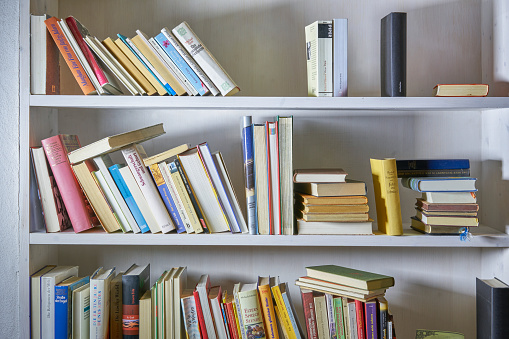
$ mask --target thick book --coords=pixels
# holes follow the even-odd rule
[[[100,190],[104,196],[106,200],[108,205],[111,210],[121,229],[124,233],[131,230],[127,228],[128,226],[123,215],[116,212],[119,208],[115,198],[112,193],[109,186],[106,181],[101,171],[97,170],[91,172],[92,176]]]
[[[356,318],[357,322],[357,331],[358,339],[366,339],[365,315],[364,303],[365,302],[356,299],[354,302],[355,302],[355,308],[357,316]]]
[[[426,211],[431,212],[462,212],[466,213],[469,212],[474,213],[479,210],[479,205],[475,203],[432,203],[421,198],[417,198],[415,205],[420,208]]]
[[[90,276],[90,339],[105,339],[109,338],[109,323],[110,319],[109,315],[110,309],[110,285],[115,273],[115,268],[107,269],[100,267]]]
[[[476,278],[476,308],[477,330],[477,338],[482,339],[497,339],[506,338],[509,333],[509,323],[506,321],[509,317],[509,286],[504,282],[498,278],[488,279],[482,279]]]
[[[285,235],[291,235],[296,234],[296,230],[294,220],[294,216],[293,205],[294,201],[293,172],[293,116],[277,116],[279,139],[279,152],[280,174],[280,194],[282,234]]]
[[[321,285],[318,285],[297,280],[296,285],[303,289],[307,289],[312,290],[317,292],[329,294],[334,296],[351,298],[357,300],[364,302],[371,300],[383,295],[385,292],[372,293],[369,295],[364,295],[359,293],[338,289],[333,288]]]
[[[265,335],[267,339],[279,339],[273,300],[271,291],[271,287],[276,283],[276,277],[258,277],[257,287],[260,301],[260,305],[261,311],[263,315],[265,331]]]
[[[456,226],[478,227],[479,223],[477,216],[468,216],[446,215],[429,215],[419,210],[416,210],[416,217],[424,223],[431,225]]]
[[[307,276],[318,279],[329,281],[335,283],[367,290],[371,290],[392,287],[394,284],[394,279],[393,277],[370,272],[353,269],[335,265],[322,265],[318,266],[312,266],[306,267]]]
[[[295,200],[301,202],[305,204],[318,205],[348,205],[367,204],[368,200],[366,196],[334,196],[328,197],[326,196],[322,197],[318,197],[308,194],[296,192],[295,195]]]
[[[52,270],[57,266],[54,265],[47,265],[42,268],[36,272],[31,275],[30,280],[30,304],[31,334],[32,338],[37,339],[41,339],[41,325],[42,307],[42,303],[41,296],[43,295],[41,287],[42,287],[42,276]]]
[[[190,53],[196,62],[219,90],[223,96],[232,95],[236,93],[240,90],[231,78],[221,66],[211,53],[191,28],[188,23],[184,21],[172,30],[175,36],[189,53]]]
[[[465,226],[438,225],[434,224],[427,224],[415,217],[411,217],[411,228],[421,233],[427,234],[442,235],[447,235],[451,234],[455,235],[463,233],[469,228]]]
[[[201,339],[199,327],[196,304],[192,289],[185,289],[182,294],[180,300],[182,311],[182,315],[184,319],[184,325],[187,338],[192,339]]]
[[[393,12],[381,19],[381,38],[380,36],[381,49],[380,53],[381,61],[380,67],[381,73],[381,97],[402,97],[406,96],[406,86],[407,42],[407,14],[400,12]]]
[[[442,97],[484,97],[488,95],[489,89],[489,84],[437,84],[433,89],[433,96]]]
[[[470,177],[436,177],[432,178],[422,177],[412,177],[408,178],[403,178],[401,181],[402,186],[418,192],[476,192],[475,184],[477,179]]]
[[[240,308],[239,311],[241,315],[245,334],[245,338],[249,338],[253,336],[263,339],[266,338],[265,326],[264,327],[262,310],[260,306],[258,295],[257,284],[253,283],[254,284],[242,284],[238,292],[238,296]]]
[[[367,187],[365,182],[355,180],[351,179],[346,179],[346,182],[342,183],[295,183],[294,186],[295,191],[317,197],[327,197],[350,196],[362,196],[367,194]]]
[[[242,145],[243,159],[244,181],[244,186],[246,197],[247,220],[249,232],[251,234],[258,234],[256,203],[255,182],[254,159],[254,150],[253,133],[252,116],[243,116],[242,121]]]
[[[116,276],[111,279],[110,284],[110,308],[109,339],[122,339],[123,334],[122,331],[122,276],[125,272],[119,272]]]
[[[270,234],[271,214],[270,197],[269,193],[270,189],[269,182],[269,177],[267,161],[267,139],[265,126],[262,124],[253,124],[254,165],[256,201],[257,219],[257,224],[258,234],[262,235],[266,235]]]
[[[70,163],[73,164],[92,158],[108,153],[116,151],[131,144],[138,143],[157,137],[165,133],[164,128],[162,123],[138,129],[110,136],[104,138],[70,152],[68,156]]]
[[[373,222],[372,220],[364,221],[356,221],[344,222],[340,221],[336,222],[332,221],[328,222],[324,221],[308,221],[297,219],[297,226],[298,234],[303,235],[316,235],[320,234],[325,235],[372,235],[373,233],[372,227]]]
[[[347,174],[347,172],[340,168],[320,168],[316,169],[294,169],[293,179],[294,183],[324,183],[345,182]]]
[[[366,213],[369,211],[369,207],[367,204],[345,205],[319,205],[307,204],[299,202],[295,206],[296,209],[305,213],[310,213],[308,214],[315,213]]]
[[[166,161],[173,157],[186,151],[190,148],[189,144],[184,144],[177,146],[165,151],[149,157],[143,158],[143,162],[146,167]]]
[[[348,19],[344,18],[339,19],[333,19],[333,92],[333,97],[344,97],[348,96],[348,77],[347,79],[348,71]]]
[[[307,72],[308,96],[321,97],[333,97],[333,23],[329,20],[323,21],[316,21],[305,27],[306,57],[307,55]]]
[[[59,51],[50,34],[44,22],[50,16],[46,14],[42,15],[30,15],[30,93],[33,95],[56,95],[60,94],[60,78]]]
[[[338,213],[312,213],[314,212],[307,213],[300,210],[295,210],[295,216],[299,219],[301,219],[307,222],[365,222],[370,221],[369,213],[356,213],[352,212]]]
[[[289,293],[288,283],[284,282],[275,285],[271,288],[276,304],[281,312],[280,311],[281,316],[285,318],[287,317],[286,322],[290,327],[289,332],[287,326],[287,333],[290,338],[296,338],[298,339],[303,338],[303,332],[301,328],[299,320]]]
[[[378,306],[378,337],[381,339],[388,339],[387,331],[388,311],[388,303],[384,296],[377,298]]]
[[[146,291],[150,289],[150,265],[139,265],[133,264],[124,274],[122,277],[122,308],[123,330],[123,339],[135,339],[139,338],[140,315],[139,306],[140,299]]]
[[[95,226],[96,222],[95,216],[89,204],[74,175],[68,160],[67,154],[70,152],[79,148],[80,144],[77,135],[60,134],[46,139],[41,140],[48,162],[53,172],[60,193],[74,230],[76,233],[84,231]]]
[[[352,299],[346,299],[348,300],[347,304],[348,318],[348,326],[350,334],[351,334],[351,338],[355,338],[358,339],[357,315],[355,305],[355,301]]]
[[[421,198],[429,203],[444,204],[475,204],[477,201],[475,192],[423,192]]]
[[[74,290],[72,294],[72,339],[90,339],[90,282]]]
[[[314,297],[315,292],[311,290],[307,289],[301,289],[301,295],[305,322],[307,333],[307,339],[318,339],[316,316],[314,302]]]
[[[329,337],[332,338],[337,338],[338,334],[337,328],[334,316],[333,295],[329,293],[325,293],[325,300],[327,316],[328,321]]]
[[[165,296],[165,309],[171,308],[173,313],[173,334],[174,338],[180,338],[185,335],[184,330],[184,319],[182,314],[180,311],[180,299],[183,294],[187,284],[187,267],[182,266],[175,268],[175,274],[172,275],[171,280],[171,284],[167,281],[165,281],[165,291],[168,291],[172,285],[173,290],[169,292],[173,294],[173,299],[171,304]],[[167,329],[167,336],[170,336],[170,329]]]
[[[402,178],[409,177],[468,177],[470,174],[470,168],[469,159],[429,159],[427,160],[396,160],[396,162],[398,173],[398,177]]]
[[[297,282],[302,283],[306,283],[306,284],[330,288],[331,290],[335,290],[347,292],[352,292],[350,293],[355,294],[363,299],[370,299],[375,296],[385,293],[386,288],[383,288],[374,290],[370,290],[339,284],[324,280],[313,278],[308,276],[304,276],[298,278]]]
[[[139,338],[152,338],[154,334],[152,330],[152,324],[154,319],[157,315],[152,312],[153,299],[154,297],[149,289],[140,297],[139,304],[139,321],[140,319],[139,328]]]
[[[378,230],[389,235],[403,235],[399,190],[397,174],[396,159],[370,159],[373,182],[377,216]]]
[[[54,302],[55,306],[55,338],[62,339],[67,339],[72,337],[72,295],[74,290],[89,283],[89,277],[78,277],[74,276],[64,280],[61,282],[55,285],[55,298]]]
[[[59,19],[52,17],[44,21],[54,41],[77,82],[84,95],[91,94],[96,94],[96,90],[84,69],[79,62],[77,57],[61,29],[59,25]]]

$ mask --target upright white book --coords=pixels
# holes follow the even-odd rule
[[[221,66],[211,53],[204,45],[202,42],[192,30],[186,21],[175,27],[172,31],[176,37],[188,52],[189,52],[196,62],[208,76],[223,96],[232,95],[236,93],[240,90],[231,78]]]
[[[205,328],[207,335],[209,339],[217,339],[215,328],[209,301],[208,296],[211,287],[210,284],[210,280],[209,275],[205,274],[200,277],[195,289],[198,293],[206,328]]]
[[[317,21],[305,27],[306,50],[307,64],[308,92],[308,96],[323,97],[333,97],[332,81],[333,75],[333,65],[332,67],[333,57],[332,53],[333,47],[333,29],[332,21]]]
[[[344,97],[348,96],[347,66],[348,34],[348,19],[333,19],[333,97]]]
[[[180,304],[181,297],[186,287],[187,281],[187,267],[177,267],[175,273],[172,277],[173,292],[173,307],[172,305],[174,326],[173,328],[174,332],[174,338],[177,339],[185,337],[184,319],[183,315],[180,311]]]
[[[144,165],[142,159],[147,157],[142,145],[133,145],[122,150],[122,153],[130,170],[139,186],[157,222],[160,229],[163,233],[167,233],[175,229],[173,222],[171,219],[147,168]]]
[[[269,169],[270,189],[271,215],[272,219],[271,234],[277,235],[281,235],[281,215],[280,192],[279,154],[279,143],[278,122],[271,122],[267,121],[266,123],[268,162]]]
[[[60,94],[60,82],[59,51],[50,34],[44,22],[47,19],[51,17],[46,14],[42,15],[30,15],[30,92],[34,95],[56,95]]]
[[[72,339],[90,339],[90,282],[73,291],[72,300]]]
[[[110,285],[114,275],[115,268],[113,268],[106,270],[100,266],[91,276],[90,281],[90,339],[103,339],[108,338],[109,332],[110,293]]]
[[[41,310],[42,312],[41,303],[41,296],[42,276],[52,270],[57,266],[54,265],[47,265],[38,271],[31,275],[30,283],[31,310],[31,337],[34,339],[41,339]]]

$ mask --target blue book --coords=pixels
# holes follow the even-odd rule
[[[201,81],[194,71],[191,69],[187,63],[178,52],[165,34],[161,33],[154,37],[156,41],[184,75],[192,86],[193,86],[200,95],[205,95],[206,93]]]
[[[475,192],[478,190],[475,188],[476,178],[468,177],[410,177],[401,179],[402,186],[418,192]]]
[[[134,199],[123,178],[119,170],[121,166],[117,164],[113,165],[108,168],[110,173],[127,205],[140,229],[141,233],[145,233],[150,231],[149,227],[139,208]]]
[[[247,204],[247,218],[249,233],[252,234],[258,234],[256,206],[255,181],[254,162],[254,152],[253,135],[252,116],[244,116],[243,118],[242,141],[245,185]]]
[[[430,159],[426,160],[396,160],[397,171],[404,170],[416,170],[439,169],[466,169],[470,168],[469,159]]]
[[[117,34],[117,35],[126,45],[133,53],[139,60],[162,86],[163,86],[168,93],[169,94],[173,96],[177,94],[176,93],[171,87],[168,83],[163,83],[154,73],[148,63],[144,57],[140,56],[141,53],[131,44],[129,39],[121,34]]]
[[[63,281],[55,286],[55,339],[67,339],[71,337],[72,333],[72,292],[76,289],[88,283],[89,283],[89,276],[83,277],[77,277],[73,276]]]

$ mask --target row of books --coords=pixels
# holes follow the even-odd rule
[[[124,94],[119,82],[133,95],[189,95],[193,96],[212,95],[232,95],[238,92],[239,88],[197,36],[186,21],[171,29],[163,28],[157,36],[151,37],[138,29],[133,39],[120,34],[116,40],[109,37],[101,41],[90,33],[77,19],[71,16],[61,20],[47,15],[31,17],[31,94],[59,94],[59,74],[58,53],[50,42],[52,38],[84,94]]]
[[[107,233],[118,231],[140,233],[167,233],[174,230],[178,233],[214,233],[218,232],[247,233],[248,229],[230,180],[226,167],[220,152],[211,152],[206,142],[192,148],[184,144],[148,158],[140,143],[163,134],[164,130],[162,123],[144,128],[110,136],[80,148],[77,135],[58,135],[42,140],[42,148],[33,148],[31,151],[47,232],[58,232],[72,226],[76,233],[88,230],[100,224]],[[109,153],[120,151],[127,165],[113,163]]]

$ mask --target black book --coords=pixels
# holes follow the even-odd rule
[[[393,12],[385,16],[381,21],[381,97],[402,97],[406,96],[406,67],[407,21],[407,14],[402,12]]]
[[[496,339],[509,338],[509,286],[497,278],[491,279],[482,279],[476,278],[476,302],[477,324],[477,339]]]
[[[126,339],[139,339],[139,299],[150,287],[150,264],[142,266],[134,264],[122,275],[122,316],[123,338]]]

